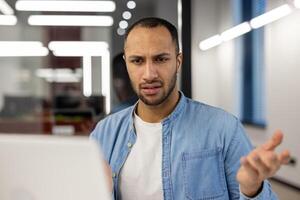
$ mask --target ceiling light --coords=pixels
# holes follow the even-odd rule
[[[92,95],[92,58],[90,56],[87,56],[83,57],[83,92],[84,96],[89,97]]]
[[[122,36],[123,35],[127,32],[123,29],[119,27],[117,30],[118,35]]]
[[[50,50],[52,50],[54,55],[57,56],[68,56],[73,57],[73,56],[77,57],[88,56],[102,56],[103,52],[108,50],[108,43],[103,41],[51,41],[48,46]]]
[[[77,68],[75,72],[72,70],[68,68],[61,68],[57,69],[47,68],[40,68],[42,69],[37,69],[35,73],[37,77],[42,78],[49,82],[80,82],[80,81],[82,77],[82,70]]]
[[[49,52],[47,48],[43,47],[42,43],[41,42],[29,41],[1,41],[0,44],[0,57],[13,57],[32,56],[47,56]]]
[[[258,28],[275,21],[291,13],[292,11],[292,10],[289,5],[285,4],[286,5],[281,6],[263,14],[257,17],[253,18],[250,22],[252,28]]]
[[[120,20],[119,27],[122,29],[126,29],[128,26],[128,22],[124,20],[122,20],[121,22]]]
[[[251,28],[248,22],[244,22],[244,23],[238,25],[228,30],[224,31],[221,35],[221,37],[223,41],[227,41],[233,39],[246,33],[250,31],[251,29]]]
[[[68,48],[67,49],[71,50],[75,48],[94,49],[92,50],[104,49],[108,49],[108,43],[103,41],[52,41],[49,43],[49,47],[51,50],[64,49]]]
[[[110,57],[110,53],[108,50],[104,52],[101,58],[102,61],[101,66],[102,72],[101,70],[102,78],[101,76],[102,83],[101,81],[102,89],[102,95],[106,97],[105,102],[105,109],[107,114],[110,113],[111,109],[111,76]]]
[[[133,9],[137,6],[136,5],[135,1],[131,1],[133,0],[127,2],[127,6],[129,9]]]
[[[129,20],[132,16],[132,14],[128,11],[124,11],[122,15],[122,16],[125,20]]]
[[[32,0],[20,0],[16,2],[16,9],[22,11],[51,11],[60,12],[58,11],[65,12],[111,12],[115,11],[116,7],[115,2],[113,1],[52,1],[44,0],[40,1]]]
[[[30,25],[39,26],[112,26],[113,24],[113,19],[111,16],[107,16],[83,15],[32,15],[28,18],[28,22]]]
[[[14,13],[14,11],[10,6],[5,0],[0,0],[0,10],[3,14],[8,15],[13,15]]]
[[[207,50],[218,45],[222,43],[222,39],[220,35],[216,35],[214,36],[213,36],[207,39],[200,42],[199,47],[200,49],[204,51],[205,50]]]
[[[259,16],[254,18],[250,21],[251,27],[256,29],[279,19],[291,13],[292,10],[291,9],[289,5],[285,4],[285,5],[279,7],[263,14]]]
[[[110,113],[111,107],[111,94],[110,89],[111,91],[110,84],[111,80],[110,78],[111,74],[110,69],[110,53],[108,47],[108,43],[103,41],[51,41],[48,46],[51,51],[52,49],[54,56],[70,56],[83,57],[83,94],[86,96],[92,96],[92,77],[91,73],[92,63],[91,56],[97,56],[101,57],[101,67],[102,71],[101,74],[102,94],[106,99],[105,110],[106,114]]]
[[[0,25],[3,25],[12,26],[17,24],[17,20],[16,16],[12,15],[0,15]]]

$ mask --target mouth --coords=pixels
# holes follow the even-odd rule
[[[143,84],[141,87],[142,92],[146,95],[156,95],[160,90],[162,88],[162,84],[158,83],[155,83],[151,84]]]

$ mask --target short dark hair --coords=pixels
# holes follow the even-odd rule
[[[125,35],[124,45],[126,42],[127,38],[129,34],[133,29],[137,27],[154,28],[160,26],[167,28],[167,29],[171,35],[173,42],[175,43],[176,53],[179,53],[179,49],[178,34],[177,28],[171,23],[166,20],[160,18],[154,17],[145,17],[147,18],[143,18],[137,21],[129,27]]]

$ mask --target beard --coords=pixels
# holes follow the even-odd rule
[[[171,94],[174,89],[176,85],[177,77],[177,72],[175,71],[176,72],[172,75],[170,83],[166,91],[164,90],[162,90],[162,93],[157,99],[153,100],[148,99],[146,95],[143,95],[140,91],[141,85],[139,85],[137,89],[134,86],[132,82],[132,84],[135,89],[135,91],[140,100],[145,104],[149,106],[156,106],[161,104],[167,100]],[[155,80],[151,82],[148,82],[149,84],[154,83],[159,83],[162,87],[163,89],[164,83],[164,82],[160,80]]]

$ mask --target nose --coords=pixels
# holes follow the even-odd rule
[[[145,64],[145,65],[143,77],[143,79],[147,82],[155,80],[158,76],[157,69],[156,65],[153,62],[149,61]]]

